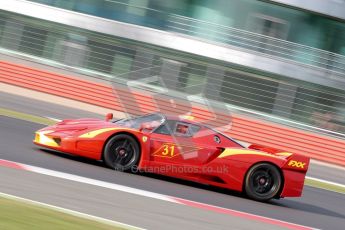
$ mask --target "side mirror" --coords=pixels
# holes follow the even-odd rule
[[[106,113],[105,121],[107,121],[108,123],[108,121],[113,119],[113,114],[112,113],[108,113],[107,115]]]
[[[142,123],[139,129],[140,132],[149,132],[153,130],[155,128],[153,126],[147,123]]]

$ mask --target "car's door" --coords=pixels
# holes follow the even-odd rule
[[[196,135],[204,128],[198,125],[185,122],[168,120],[166,124],[157,129],[154,133],[151,134],[151,160],[155,162],[161,163],[194,166],[199,166],[206,162],[207,160],[217,149],[215,146],[209,144],[209,142],[205,141],[205,138],[200,139],[200,137]]]

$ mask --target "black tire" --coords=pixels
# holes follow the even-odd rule
[[[119,134],[110,138],[106,144],[104,148],[104,161],[107,166],[113,169],[121,171],[129,171],[137,166],[140,158],[140,150],[139,145],[135,138],[129,135],[125,134]]]
[[[273,198],[277,197],[277,196],[281,189],[282,183],[282,177],[280,172],[277,167],[271,164],[267,163],[260,163],[251,167],[248,171],[246,175],[244,189],[247,196],[254,200],[261,201],[267,201]]]

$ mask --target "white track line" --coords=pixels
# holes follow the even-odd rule
[[[63,120],[59,119],[46,116],[44,116],[44,117],[57,122],[61,122]]]
[[[26,165],[22,164],[26,170],[33,172],[35,172],[41,174],[69,180],[82,183],[93,185],[101,187],[119,191],[136,195],[138,195],[152,198],[162,200],[176,203],[175,200],[171,199],[167,196],[156,193],[143,190],[130,187],[111,183],[103,181],[88,178],[71,174],[52,170],[38,167],[34,166]]]
[[[323,183],[336,186],[338,187],[345,188],[345,185],[343,184],[338,183],[325,180],[312,177],[308,177],[307,175],[306,179],[307,179]]]
[[[87,219],[99,222],[105,224],[110,225],[115,227],[119,227],[134,230],[146,230],[132,225],[125,224],[120,222],[107,219],[95,216],[64,208],[52,205],[45,203],[32,200],[12,195],[5,193],[1,193],[0,191],[0,197],[9,198],[7,199],[17,200],[28,204],[32,204],[37,206],[41,206],[54,210],[61,212],[81,218]]]

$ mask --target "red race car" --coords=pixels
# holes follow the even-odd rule
[[[165,175],[244,192],[251,198],[260,201],[265,201],[276,198],[301,196],[305,177],[309,164],[309,158],[294,154],[256,145],[252,145],[247,148],[231,138],[215,130],[186,117],[171,117],[157,113],[134,118],[112,121],[112,114],[108,114],[105,121],[97,119],[87,119],[65,120],[54,125],[41,129],[35,133],[34,144],[55,150],[98,160],[103,160],[107,166],[117,170],[130,171],[143,171]]]

